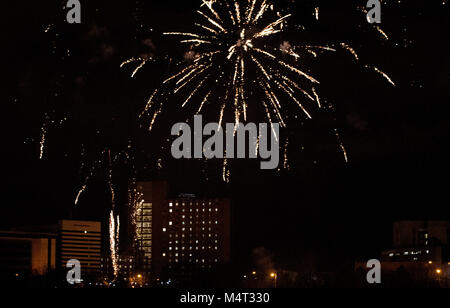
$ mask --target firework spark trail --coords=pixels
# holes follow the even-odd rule
[[[45,145],[46,141],[47,129],[47,122],[44,122],[44,123],[41,129],[41,133],[40,148],[39,159],[42,160],[44,155]]]
[[[75,204],[76,206],[79,202],[79,200],[81,196],[85,191],[87,187],[86,183],[85,185],[83,185],[81,189],[79,191],[76,197],[74,205]]]
[[[102,158],[95,160],[91,167],[87,176],[86,176],[82,186],[77,194],[76,198],[75,199],[74,205],[78,205],[81,195],[86,191],[88,182],[89,182],[90,178],[94,175],[97,168],[101,165],[103,161]],[[106,150],[103,150],[100,156],[100,157],[104,157],[103,156],[106,152]]]
[[[382,35],[383,39],[387,41],[388,39],[389,41],[389,37],[386,33],[380,26],[377,25],[373,27],[378,31],[378,33]],[[366,17],[369,22],[368,12],[366,8],[361,6],[359,7],[358,7],[362,13],[366,16]]]
[[[140,238],[141,238],[141,232],[139,228],[138,227],[137,216],[140,215],[139,211],[142,211],[142,207],[144,203],[143,195],[140,191],[139,193],[136,188],[132,189],[134,190],[129,189],[129,200],[128,204],[130,204],[131,208],[131,222],[132,224],[134,241],[135,241]],[[134,181],[130,187],[135,187],[135,182]]]
[[[320,98],[315,89],[316,88],[312,88],[313,93],[315,97],[319,107],[320,108],[322,107],[321,104]]]
[[[131,79],[132,78],[136,77],[134,76],[149,62],[154,60],[151,58],[144,58],[141,57],[137,58],[132,58],[127,60],[123,62],[122,63],[120,66],[122,68],[127,65],[132,63],[139,62],[141,63],[134,69],[134,70],[131,75]]]
[[[284,147],[284,155],[283,168],[287,170],[291,169],[290,168],[288,155],[289,139],[290,138],[286,138],[285,144]]]
[[[340,135],[337,129],[335,129],[336,137],[338,141],[340,147],[344,156],[345,162],[347,163],[349,162],[348,155],[347,151],[343,143]]]
[[[40,141],[39,144],[39,160],[42,160],[44,157],[47,140],[48,132],[49,128],[53,125],[57,124],[61,125],[67,120],[67,116],[59,121],[54,120],[48,113],[45,113],[45,115],[43,123],[41,127]]]
[[[226,157],[223,161],[223,172],[222,176],[223,180],[225,183],[229,183],[230,181],[230,172],[228,168],[228,161]]]
[[[82,185],[78,192],[74,202],[74,205],[78,205],[79,202],[82,195],[87,189],[88,184],[90,180],[95,174],[98,168],[104,167],[104,162],[103,158],[108,151],[109,153],[109,150],[105,149],[100,154],[98,159],[93,162],[91,168],[90,168],[88,173],[84,180]],[[119,158],[123,156],[129,161],[131,160],[129,157],[128,153],[125,151],[120,151],[112,160],[112,161],[113,166]],[[112,179],[111,168],[110,166],[108,180],[108,185],[112,185]],[[114,198],[113,200],[115,200],[115,194],[113,194],[114,190],[113,191],[113,186],[110,186],[110,189]],[[84,162],[83,165],[84,167]]]
[[[114,276],[116,278],[118,277],[119,269],[118,245],[118,237],[120,226],[119,220],[119,216],[117,216],[117,221],[114,216],[114,212],[113,210],[110,212],[109,227],[110,250],[111,255],[111,259],[113,268]]]
[[[395,87],[396,85],[392,79],[390,78],[391,77],[376,67],[368,65],[364,66],[367,68],[372,69],[376,72],[382,76],[391,84]]]
[[[389,40],[389,36],[378,26],[376,26],[377,31],[380,33],[385,40]]]

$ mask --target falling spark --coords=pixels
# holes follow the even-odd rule
[[[347,151],[343,143],[340,135],[337,129],[335,129],[336,137],[338,141],[340,147],[344,156],[345,162],[347,163],[349,162],[348,155]]]
[[[371,68],[376,72],[383,76],[388,82],[394,86],[396,86],[396,85],[390,77],[385,73],[376,67],[372,67],[368,65],[366,65],[367,68]]]
[[[45,122],[41,129],[41,133],[40,150],[39,159],[41,160],[43,159],[45,146],[47,130],[47,125]]]
[[[284,169],[289,170],[290,168],[288,156],[288,150],[289,142],[289,138],[287,138],[284,147],[284,158],[283,165]]]
[[[322,107],[321,104],[320,98],[315,89],[316,88],[312,88],[313,93],[315,97],[319,107],[320,108]]]
[[[85,191],[87,187],[86,183],[85,185],[83,185],[81,189],[79,191],[76,197],[75,201],[75,205],[77,205],[79,202],[79,200],[81,196]]]
[[[223,161],[223,175],[222,173],[223,180],[225,183],[229,183],[230,181],[230,172],[228,168],[228,160],[225,158]]]
[[[385,40],[389,40],[389,36],[378,26],[376,26],[377,31],[382,35]]]
[[[137,62],[141,62],[134,70],[132,74],[131,73],[131,78],[134,78],[137,73],[152,59],[138,58],[132,58],[130,59],[125,61],[119,66],[122,68],[127,65],[131,63]]]
[[[355,58],[358,62],[359,61],[359,57],[355,50],[351,47],[348,45],[344,43],[341,43],[341,46],[345,49],[349,51]]]

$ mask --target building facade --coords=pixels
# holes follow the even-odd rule
[[[44,276],[55,270],[56,264],[56,241],[57,235],[53,233],[27,232],[11,231],[0,231],[0,273],[2,278],[11,279],[20,279],[21,277],[38,276]]]
[[[446,280],[450,279],[450,221],[400,221],[393,224],[393,247],[387,250],[382,253],[382,265],[385,270],[395,271],[402,267],[406,269],[419,279],[422,279],[431,277],[438,280]]]
[[[102,244],[101,223],[99,222],[69,220],[61,220],[59,223],[59,253],[58,262],[61,269],[66,270],[67,261],[74,259],[80,261],[82,275],[99,275],[101,272]]]
[[[220,265],[230,263],[230,201],[226,199],[206,198],[198,198],[193,195],[184,195],[173,198],[168,197],[167,182],[138,182],[134,190],[135,196],[133,204],[130,208],[130,216],[137,258],[141,260],[141,264],[137,263],[137,268],[142,268],[151,276],[151,280],[170,282],[170,280],[189,280],[194,273],[212,271]]]

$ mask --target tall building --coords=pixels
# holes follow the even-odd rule
[[[218,265],[230,263],[230,201],[226,199],[206,198],[198,198],[194,195],[181,195],[174,198],[168,197],[167,182],[139,182],[134,189],[134,201],[130,208],[130,217],[137,255],[137,259],[141,259],[142,263],[136,265],[151,274],[151,280],[178,279],[188,279],[195,273],[213,271]]]
[[[44,276],[55,269],[56,263],[56,233],[25,232],[13,231],[0,231],[0,280],[22,279],[22,277],[37,276]]]
[[[61,220],[59,223],[60,238],[59,245],[59,264],[65,271],[68,260],[75,259],[80,261],[82,275],[98,275],[101,271],[101,253],[102,249],[101,232],[101,222],[66,220]]]

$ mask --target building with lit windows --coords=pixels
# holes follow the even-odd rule
[[[188,279],[194,274],[200,272],[210,272],[220,265],[229,263],[230,259],[230,201],[226,199],[206,198],[199,198],[193,195],[181,195],[174,198],[168,197],[167,182],[139,182],[134,189],[135,198],[133,203],[130,207],[130,216],[137,261],[137,268],[142,268],[144,272],[151,274],[151,280],[164,282],[165,281],[180,279]]]
[[[407,270],[414,277],[418,279],[423,279],[423,277],[432,277],[439,280],[446,279],[450,279],[450,221],[400,221],[394,223],[393,230],[393,248],[382,252],[381,258],[382,264],[382,269],[386,271],[396,271],[401,267]]]
[[[102,247],[101,222],[66,220],[60,220],[59,225],[60,238],[59,241],[59,264],[61,268],[65,270],[68,260],[75,259],[81,262],[81,267],[82,275],[94,276],[101,274]]]

